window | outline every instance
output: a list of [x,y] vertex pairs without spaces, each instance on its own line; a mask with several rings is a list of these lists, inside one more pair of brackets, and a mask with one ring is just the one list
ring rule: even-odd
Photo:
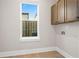
[[21,40],[25,40],[29,41],[32,40],[30,41],[35,40],[39,39],[39,14],[38,10],[39,12],[38,5],[37,4],[29,3],[21,3],[21,14],[20,12],[21,16]]

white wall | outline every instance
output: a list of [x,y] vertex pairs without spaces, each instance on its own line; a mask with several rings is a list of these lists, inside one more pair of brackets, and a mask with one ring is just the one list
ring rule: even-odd
[[[28,49],[36,48],[47,47],[55,46],[55,35],[54,26],[53,28],[50,24],[51,22],[50,17],[51,19],[50,15],[51,16],[50,12],[51,14],[50,9],[50,5],[51,5],[57,0],[49,0],[51,1],[47,0],[39,0],[38,2],[34,0],[0,0],[0,52],[5,51],[10,51]],[[39,19],[40,21],[40,41],[32,42],[23,42],[19,40],[20,36],[19,33],[20,35],[20,3],[23,2],[34,2],[39,4],[40,6],[40,11],[39,9],[40,15]]]
[[[72,56],[75,57],[79,57],[79,22],[75,22],[73,23],[69,23],[65,24],[57,25],[55,29],[56,30],[56,34],[57,38],[56,41],[56,45],[63,50],[68,53]],[[65,35],[62,35],[61,32],[64,31],[65,33]]]

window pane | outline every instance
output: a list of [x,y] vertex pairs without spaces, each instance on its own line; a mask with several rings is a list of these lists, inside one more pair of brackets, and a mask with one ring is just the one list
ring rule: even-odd
[[22,31],[23,29],[22,33],[23,38],[24,37],[33,36],[37,36],[37,21],[22,21],[22,28],[23,26]]
[[22,16],[22,21],[21,19],[22,23],[22,37],[33,37],[37,36],[38,32],[37,34],[37,5],[31,4],[22,4],[22,14],[21,12]]
[[21,20],[35,20],[37,15],[37,5],[29,4],[22,4],[22,17],[23,19]]

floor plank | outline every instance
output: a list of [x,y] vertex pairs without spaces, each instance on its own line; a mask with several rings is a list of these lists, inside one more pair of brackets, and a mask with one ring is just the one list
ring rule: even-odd
[[20,55],[14,56],[4,57],[7,58],[64,58],[64,56],[63,56],[56,51],[48,51],[50,52],[46,52],[38,53],[30,54]]

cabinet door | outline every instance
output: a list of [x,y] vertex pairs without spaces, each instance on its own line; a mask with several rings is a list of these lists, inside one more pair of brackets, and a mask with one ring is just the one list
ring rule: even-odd
[[77,0],[77,17],[79,20],[79,0]]
[[67,13],[66,18],[66,22],[73,21],[77,20],[77,0],[66,0],[66,15]]
[[51,9],[51,24],[54,25],[52,24],[57,24],[57,4],[56,4],[52,6]]
[[64,23],[65,10],[65,7],[64,0],[59,0],[58,3],[58,23]]

